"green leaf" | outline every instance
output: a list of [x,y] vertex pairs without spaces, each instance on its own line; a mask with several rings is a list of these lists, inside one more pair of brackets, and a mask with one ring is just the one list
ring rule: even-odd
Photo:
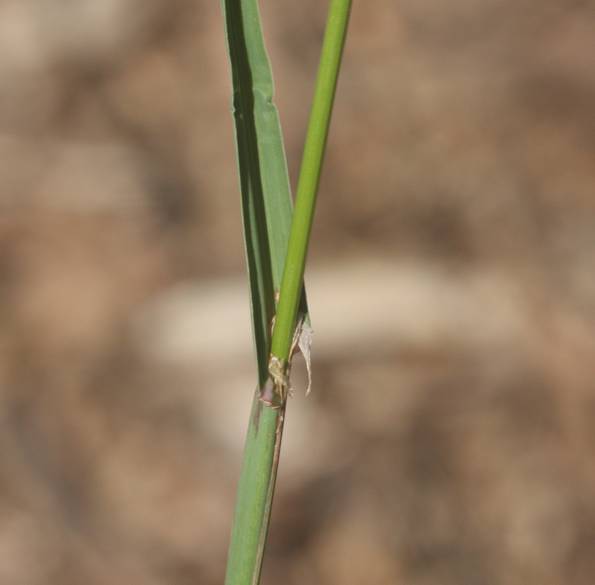
[[287,248],[291,222],[292,208],[289,179],[278,112],[273,102],[273,84],[270,65],[264,44],[257,0],[224,0],[223,4],[232,74],[233,92],[233,104],[247,262],[250,282],[253,325],[260,383],[261,387],[268,377],[268,362],[272,321],[275,310],[275,291],[279,291]]

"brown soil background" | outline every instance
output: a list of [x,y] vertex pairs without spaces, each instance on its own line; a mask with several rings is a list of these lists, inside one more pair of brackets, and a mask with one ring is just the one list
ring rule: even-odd
[[[299,388],[291,402],[263,585],[591,585],[595,580],[595,153],[593,9],[591,2],[542,0],[379,0],[355,3],[307,273],[315,337],[313,394],[306,400]],[[221,585],[235,489],[254,378],[230,105],[230,87],[219,3],[200,0],[3,0],[0,9],[0,581],[1,585]],[[327,3],[262,0],[262,7],[292,176],[296,177]]]

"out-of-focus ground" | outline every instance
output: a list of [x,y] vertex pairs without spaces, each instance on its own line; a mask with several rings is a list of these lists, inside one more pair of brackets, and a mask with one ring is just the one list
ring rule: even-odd
[[[313,394],[306,400],[298,387],[290,406],[263,585],[592,585],[595,580],[595,83],[592,6],[590,2],[541,0],[355,1],[307,275],[315,337]],[[0,14],[0,584],[4,585],[221,585],[233,502],[255,373],[252,353],[226,57],[219,3],[194,0],[2,0]],[[293,179],[297,171],[327,3],[315,1],[266,0],[262,4]]]

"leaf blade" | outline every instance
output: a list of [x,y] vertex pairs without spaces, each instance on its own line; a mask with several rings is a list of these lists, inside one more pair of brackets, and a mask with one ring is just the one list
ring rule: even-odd
[[232,75],[233,93],[233,105],[237,153],[242,199],[242,211],[248,272],[250,282],[253,328],[259,373],[259,382],[262,387],[268,376],[267,370],[271,325],[275,310],[275,293],[280,287],[290,231],[292,208],[290,186],[279,115],[274,102],[273,82],[270,64],[264,43],[257,0],[223,0],[223,5]]

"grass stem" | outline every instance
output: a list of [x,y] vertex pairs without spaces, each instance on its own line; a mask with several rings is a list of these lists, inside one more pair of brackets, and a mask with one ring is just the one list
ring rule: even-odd
[[332,0],[330,6],[317,78],[300,172],[287,252],[276,315],[275,327],[273,332],[271,354],[282,363],[287,363],[293,339],[296,317],[301,294],[305,264],[321,172],[327,140],[338,77],[347,30],[352,0]]

